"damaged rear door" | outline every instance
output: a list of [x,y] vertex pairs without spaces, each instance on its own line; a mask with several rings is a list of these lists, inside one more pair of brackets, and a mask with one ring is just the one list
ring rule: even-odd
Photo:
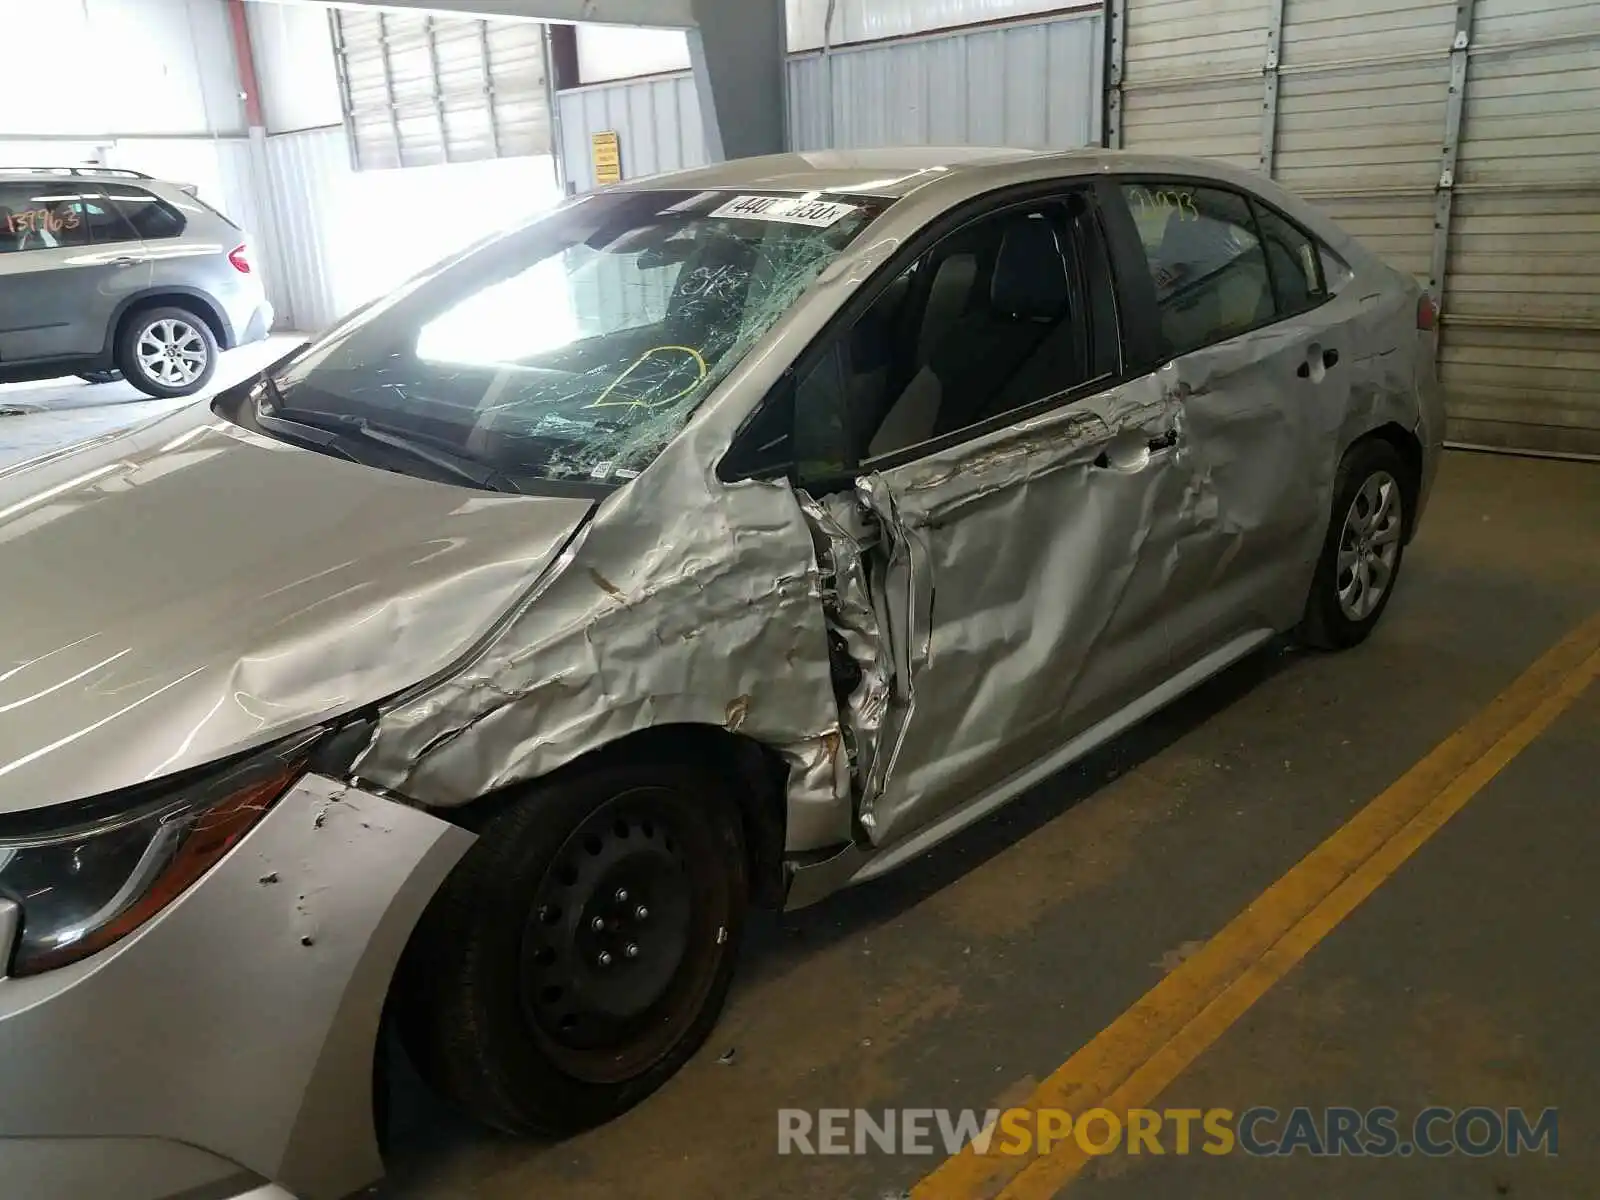
[[[801,380],[795,392],[796,448],[834,440],[814,414],[844,411],[861,460],[852,490],[823,497],[834,532],[850,528],[876,619],[874,660],[858,663],[867,679],[857,699],[878,681],[880,702],[845,704],[855,741],[859,821],[875,845],[889,845],[988,793],[1060,750],[1077,733],[1159,685],[1170,664],[1164,589],[1188,480],[1175,458],[1178,406],[1153,376],[1126,378],[1108,257],[1091,195],[1064,190],[1046,200],[999,206],[947,235],[881,288],[878,298]],[[864,658],[858,620],[849,643]]]

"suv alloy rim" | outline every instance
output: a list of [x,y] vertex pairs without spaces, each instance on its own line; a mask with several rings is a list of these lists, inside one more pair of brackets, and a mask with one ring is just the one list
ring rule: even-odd
[[142,370],[153,381],[169,387],[184,387],[198,379],[206,367],[208,350],[202,335],[188,322],[167,318],[151,323],[140,335],[136,344],[136,354]]

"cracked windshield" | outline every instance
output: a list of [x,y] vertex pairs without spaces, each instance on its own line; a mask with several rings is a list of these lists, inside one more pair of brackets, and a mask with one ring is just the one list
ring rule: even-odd
[[283,369],[257,399],[257,421],[265,431],[376,465],[516,491],[531,480],[621,482],[638,474],[683,427],[695,409],[815,278],[877,214],[883,202],[841,197],[743,195],[727,192],[640,192],[596,195],[448,262],[352,317]]

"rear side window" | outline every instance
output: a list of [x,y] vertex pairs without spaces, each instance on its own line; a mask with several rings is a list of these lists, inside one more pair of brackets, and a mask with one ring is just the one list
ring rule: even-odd
[[85,192],[82,206],[91,242],[97,245],[139,241],[139,235],[128,220],[104,193]]
[[115,204],[124,214],[140,238],[154,240],[178,237],[185,231],[186,220],[178,210],[144,189],[121,185],[107,190]]
[[1155,288],[1161,328],[1169,353],[1182,354],[1228,338],[1272,321],[1277,311],[1266,256],[1247,201],[1237,193],[1180,182],[1151,181],[1123,185],[1122,191],[1134,218]]
[[1271,273],[1279,314],[1285,316],[1305,311],[1321,303],[1328,295],[1322,276],[1319,247],[1315,239],[1271,209],[1253,202]]
[[6,254],[83,246],[89,245],[90,236],[85,217],[82,194],[67,181],[43,179],[37,182],[0,183],[0,254]]

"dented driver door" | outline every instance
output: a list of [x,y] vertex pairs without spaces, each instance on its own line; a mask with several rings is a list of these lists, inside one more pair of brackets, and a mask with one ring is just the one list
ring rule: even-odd
[[866,554],[869,581],[892,666],[887,707],[865,763],[860,816],[875,845],[889,845],[986,796],[1060,751],[1074,736],[1160,684],[1169,665],[1165,584],[1176,547],[1177,517],[1188,489],[1174,452],[1178,404],[1148,375],[935,454],[860,478],[857,494],[878,528],[878,541]]

